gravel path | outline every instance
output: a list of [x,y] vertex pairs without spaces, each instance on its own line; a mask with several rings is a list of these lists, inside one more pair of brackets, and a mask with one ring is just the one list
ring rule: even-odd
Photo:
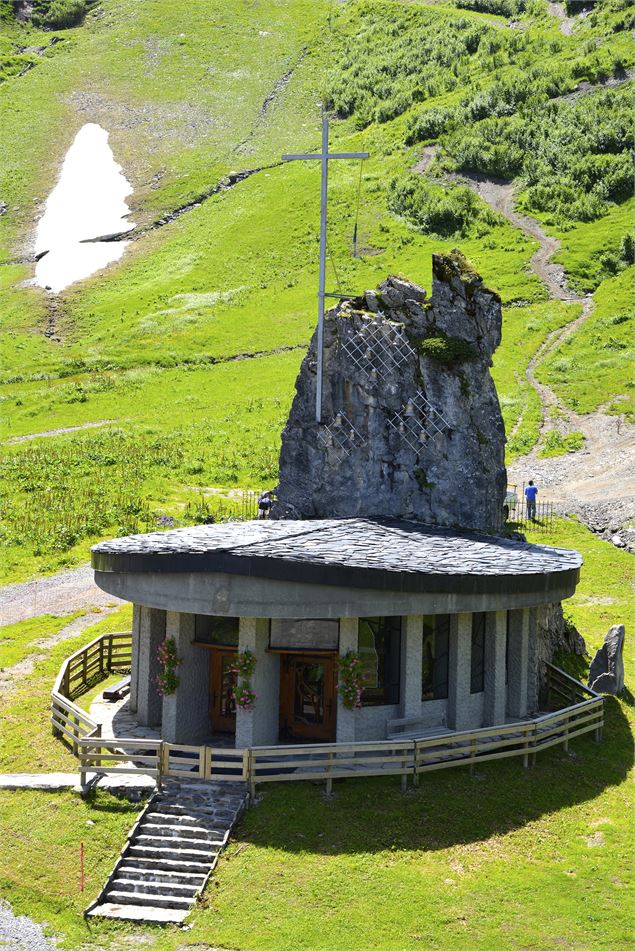
[[57,944],[46,938],[41,927],[26,916],[15,916],[7,903],[0,901],[0,947],[5,951],[55,951]]
[[102,427],[118,421],[112,420],[102,420],[100,421],[87,422],[80,425],[66,427],[14,437],[4,440],[8,444],[16,444],[40,438],[49,437],[54,437],[62,434]]
[[59,615],[94,607],[104,608],[124,603],[104,592],[95,585],[92,568],[88,564],[74,570],[22,583],[9,585],[0,589],[0,626],[16,622],[48,613]]

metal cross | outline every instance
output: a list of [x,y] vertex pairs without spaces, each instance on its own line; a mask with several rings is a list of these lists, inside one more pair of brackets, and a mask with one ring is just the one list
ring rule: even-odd
[[318,303],[317,375],[316,398],[316,422],[321,424],[322,416],[323,357],[324,337],[324,321],[325,299],[327,295],[325,291],[326,257],[327,201],[328,177],[328,161],[334,159],[363,159],[368,158],[369,154],[365,152],[352,152],[348,153],[340,152],[329,153],[328,147],[329,129],[327,115],[322,116],[322,149],[320,154],[286,154],[282,156],[282,161],[305,160],[321,160],[321,219],[320,242],[320,257]]

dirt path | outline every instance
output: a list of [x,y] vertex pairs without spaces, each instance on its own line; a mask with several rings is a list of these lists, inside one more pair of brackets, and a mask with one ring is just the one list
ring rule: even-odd
[[[48,637],[35,640],[30,646],[34,651],[14,666],[0,670],[0,700],[6,700],[7,696],[17,685],[24,678],[31,674],[37,663],[45,658],[47,653],[51,648],[64,641],[73,638],[114,611],[118,605],[114,604],[97,610],[91,610],[86,614],[72,620],[55,634]],[[39,613],[49,613],[43,611]]]
[[10,438],[4,441],[7,444],[16,444],[40,438],[57,436],[63,434],[101,427],[115,423],[117,420],[100,420],[102,421],[87,422],[83,424],[75,426],[63,427],[56,429]]
[[[593,312],[594,302],[591,296],[580,297],[570,290],[564,269],[551,261],[559,246],[558,240],[547,234],[538,221],[514,210],[514,183],[481,175],[447,175],[445,181],[459,182],[471,188],[492,208],[539,245],[531,260],[531,268],[547,287],[551,299],[581,304],[581,312],[575,319],[548,334],[527,365],[525,373],[528,382],[538,395],[541,405],[541,428],[537,442],[531,452],[515,461],[509,468],[509,483],[523,484],[530,477],[539,485],[543,499],[553,502],[561,513],[575,512],[589,526],[622,546],[635,549],[635,532],[623,531],[623,525],[635,521],[635,492],[633,486],[635,467],[635,429],[620,418],[601,411],[581,416],[567,408],[549,386],[537,379],[536,372],[544,358],[578,330]],[[582,432],[586,445],[580,451],[550,458],[540,457],[548,433],[554,430],[564,435],[571,432]],[[424,148],[415,170],[423,174],[429,169],[436,155],[436,147],[430,146]],[[511,433],[517,432],[522,422],[522,415]]]
[[96,587],[91,566],[86,565],[74,570],[0,588],[0,626],[16,622],[48,613],[60,615],[84,609],[97,608],[104,609],[124,603]]

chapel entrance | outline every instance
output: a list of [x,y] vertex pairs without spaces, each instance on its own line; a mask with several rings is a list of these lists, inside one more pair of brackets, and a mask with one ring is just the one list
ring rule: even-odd
[[280,705],[280,738],[327,742],[336,740],[336,697],[334,657],[308,654],[289,654],[281,656]]
[[236,728],[236,705],[234,697],[234,688],[236,684],[237,676],[232,669],[237,657],[237,651],[230,649],[215,649],[210,651],[209,713],[212,734],[221,733],[235,734]]

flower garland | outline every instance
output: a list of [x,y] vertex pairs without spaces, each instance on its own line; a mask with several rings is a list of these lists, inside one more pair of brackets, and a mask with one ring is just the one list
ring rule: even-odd
[[237,706],[246,711],[252,711],[257,697],[251,686],[251,679],[255,670],[256,664],[256,656],[250,650],[246,649],[237,655],[235,660],[230,669],[237,677],[237,681],[233,689],[233,695]]
[[179,679],[176,670],[181,661],[177,654],[176,641],[172,638],[167,638],[160,645],[157,652],[157,656],[162,668],[156,681],[160,691],[163,696],[170,695],[175,692],[179,684]]
[[339,676],[337,687],[341,695],[344,706],[348,709],[360,709],[362,705],[361,657],[359,653],[354,651],[349,651],[339,658],[337,662]]

